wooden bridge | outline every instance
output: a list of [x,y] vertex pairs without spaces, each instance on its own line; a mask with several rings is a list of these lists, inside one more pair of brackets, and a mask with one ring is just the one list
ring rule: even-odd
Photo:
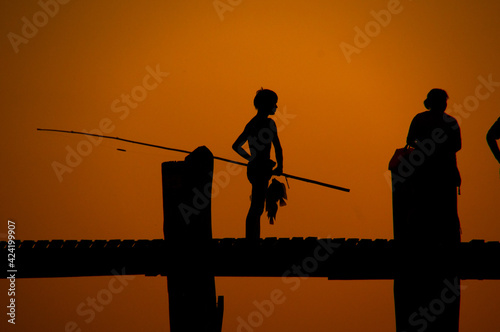
[[[213,156],[207,148],[203,147],[197,149],[182,162],[167,162],[162,164],[164,227],[164,239],[144,240],[27,240],[11,242],[0,242],[0,252],[6,258],[10,252],[16,252],[15,278],[43,278],[93,276],[111,276],[117,273],[131,275],[166,276],[169,298],[170,332],[197,331],[208,332],[221,331],[224,303],[222,296],[216,296],[215,276],[238,277],[315,277],[333,280],[373,280],[392,279],[399,282],[395,298],[397,331],[407,330],[409,316],[416,305],[407,300],[419,292],[418,288],[425,290],[428,284],[433,287],[444,279],[433,279],[427,284],[421,284],[422,276],[431,275],[451,256],[459,262],[452,275],[461,279],[500,279],[500,243],[477,240],[462,243],[450,253],[446,248],[431,245],[425,242],[409,244],[399,240],[378,239],[328,238],[268,238],[256,240],[231,238],[213,239],[211,225],[211,203],[210,194],[200,197],[205,192],[210,193],[213,170]],[[10,277],[11,271],[5,259],[0,278]],[[447,320],[458,325],[458,307],[448,310],[456,314]],[[404,204],[404,195],[394,196],[393,205]],[[395,235],[397,218],[402,218],[400,211],[394,210]]]
[[[327,278],[331,280],[387,280],[394,279],[401,259],[394,240],[377,239],[311,238],[267,238],[255,241],[239,238],[212,239],[204,250],[209,253],[211,270],[214,276],[237,277],[249,276],[254,277],[270,277],[295,276],[301,273],[310,277]],[[168,276],[174,267],[169,264],[172,256],[179,254],[175,251],[169,251],[164,239],[150,240],[60,240],[16,241],[15,247],[17,272],[15,278],[44,278],[113,275],[112,271],[118,271],[130,275],[159,276]],[[482,239],[462,243],[459,250],[460,262],[460,270],[459,275],[461,279],[500,279],[500,242],[486,242]],[[7,242],[0,242],[0,247],[3,257],[7,257]],[[423,242],[421,248],[416,248],[424,257],[429,250]],[[0,277],[5,278],[9,275],[4,268]]]

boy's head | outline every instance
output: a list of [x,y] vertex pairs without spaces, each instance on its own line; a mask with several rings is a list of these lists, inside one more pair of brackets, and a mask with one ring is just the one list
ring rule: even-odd
[[258,90],[254,99],[254,105],[256,109],[260,112],[265,112],[269,114],[274,114],[273,110],[277,107],[276,105],[278,100],[278,96],[277,95],[274,91],[267,89],[260,88],[262,89]]

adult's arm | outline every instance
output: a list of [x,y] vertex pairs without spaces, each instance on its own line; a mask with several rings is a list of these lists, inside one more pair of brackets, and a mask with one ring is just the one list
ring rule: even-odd
[[500,139],[500,117],[493,125],[489,130],[486,137],[488,145],[489,145],[490,149],[497,160],[500,164],[500,150],[496,140]]

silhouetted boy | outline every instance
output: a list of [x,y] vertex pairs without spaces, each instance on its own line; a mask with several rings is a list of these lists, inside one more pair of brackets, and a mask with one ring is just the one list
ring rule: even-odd
[[500,139],[500,118],[498,118],[498,119],[489,130],[487,134],[487,141],[490,148],[493,154],[499,163],[500,163],[500,150],[496,141],[496,140]]
[[[247,173],[247,177],[252,185],[251,204],[246,220],[246,239],[260,239],[260,218],[264,210],[264,205],[266,197],[266,192],[272,175],[281,175],[283,170],[283,161],[282,148],[278,136],[276,124],[272,119],[268,118],[269,115],[274,115],[276,111],[278,97],[276,93],[267,89],[260,89],[257,93],[254,99],[254,105],[257,110],[257,115],[252,118],[246,126],[241,135],[237,138],[232,147],[239,155],[248,160]],[[271,143],[274,147],[277,163],[277,167],[273,170],[276,163],[270,159]],[[242,146],[248,141],[249,154]]]

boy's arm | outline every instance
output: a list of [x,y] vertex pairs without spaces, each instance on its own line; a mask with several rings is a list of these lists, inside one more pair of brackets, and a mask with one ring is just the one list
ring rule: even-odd
[[273,172],[274,175],[281,175],[283,172],[283,153],[282,149],[275,124],[273,122],[272,130],[273,128],[274,133],[272,142],[274,147],[276,157],[277,165]]
[[242,147],[248,139],[248,135],[245,127],[245,129],[241,135],[240,133],[240,135],[233,144],[232,149],[242,157],[247,160],[250,161],[251,157],[243,147]]

